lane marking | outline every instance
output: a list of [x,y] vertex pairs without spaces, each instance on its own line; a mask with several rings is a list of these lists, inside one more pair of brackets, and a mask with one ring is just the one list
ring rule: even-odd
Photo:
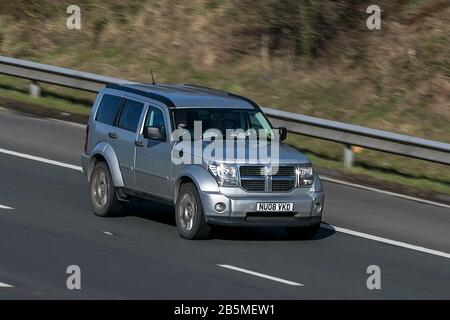
[[0,149],[0,153],[2,153],[27,159],[41,162],[53,165],[67,168],[75,170],[80,171],[82,172],[82,168],[79,166],[69,164],[58,161],[52,160],[45,158],[22,153],[8,150],[1,148]]
[[413,245],[407,243],[389,239],[360,232],[351,230],[322,223],[321,227],[339,232],[367,239],[384,243],[396,246],[413,250],[442,257],[446,258],[450,258],[450,253],[434,250],[419,246]]
[[0,205],[0,209],[11,210],[15,209],[14,208],[2,205]]
[[14,287],[14,286],[4,283],[0,282],[0,287],[5,288],[10,288]]
[[[450,208],[450,205],[414,197],[383,190],[358,184],[352,183],[337,179],[321,175],[319,176],[322,180],[339,184],[353,187],[366,190],[384,194],[413,201],[424,203],[445,208]],[[28,159],[45,163],[67,168],[75,170],[82,172],[82,167],[53,160],[45,158],[22,153],[0,148],[0,153],[11,155]]]
[[[402,242],[388,239],[364,233],[347,229],[324,224],[322,224],[323,227],[340,232],[376,241],[382,242],[418,251],[448,258],[450,258],[450,254],[443,252],[409,244]],[[450,206],[422,199],[411,197],[377,189],[356,184],[350,183],[327,177],[321,177],[323,180],[337,183],[372,191],[383,193],[390,195],[404,198],[410,200],[422,202],[447,208],[450,208]],[[0,148],[0,153],[2,153],[28,159],[71,169],[82,172],[82,168],[79,166],[69,164],[44,158],[21,153]]]
[[[60,122],[60,124],[72,126],[81,128],[85,128],[86,125],[84,125],[80,123],[67,120],[49,117],[44,117],[30,116],[26,114],[19,113],[20,111],[9,109],[2,107],[0,107],[0,111],[8,113],[11,115],[18,117],[23,117],[30,121],[41,122],[49,121],[54,122]],[[67,114],[70,115],[70,113]],[[63,113],[62,111],[61,114]]]
[[[396,197],[418,202],[428,204],[445,208],[450,208],[450,205],[415,197],[397,193],[376,188],[372,187],[365,186],[360,184],[348,182],[343,180],[337,179],[322,175],[319,175],[322,180],[339,184],[353,187],[366,190],[384,194]],[[55,118],[43,118],[52,121],[58,122],[65,125],[70,125],[81,128],[85,128],[87,126],[82,124],[67,120],[63,120]],[[75,170],[82,171],[79,167],[68,164],[64,164],[63,167],[67,167],[69,166],[74,167]],[[42,161],[48,163],[52,162],[63,164],[63,163],[57,161],[41,158],[47,161]],[[11,154],[12,151],[6,150],[0,148],[0,152]],[[12,110],[1,107],[0,106],[0,110],[5,111],[11,111]],[[22,154],[27,156],[25,158],[31,159],[30,157],[39,158],[30,155]],[[36,159],[33,159],[32,160],[40,161]],[[30,117],[30,119],[36,119],[34,118]]]
[[230,265],[217,264],[217,266],[225,268],[244,273],[259,277],[278,282],[293,286],[303,286],[305,285],[299,283],[271,276],[260,273],[245,269],[237,267]]
[[370,191],[384,194],[413,201],[424,203],[445,208],[450,208],[450,205],[445,204],[415,197],[397,193],[376,188],[362,185],[341,180],[325,176],[319,175],[322,180],[330,182],[348,186],[366,190]]
[[85,129],[86,127],[86,125],[75,122],[71,122],[71,121],[54,118],[44,118],[46,119],[63,125],[67,125],[79,128]]

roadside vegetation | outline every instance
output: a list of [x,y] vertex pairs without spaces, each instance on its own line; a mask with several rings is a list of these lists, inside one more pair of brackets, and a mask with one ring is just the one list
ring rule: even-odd
[[[211,86],[249,96],[262,105],[299,113],[442,141],[450,143],[450,3],[446,0],[376,1],[382,10],[382,30],[371,31],[366,28],[366,8],[372,1],[342,0],[338,1],[282,0],[251,0],[135,1],[112,0],[102,4],[92,0],[76,1],[81,8],[82,30],[68,30],[65,25],[67,1],[1,1],[0,24],[0,54],[137,81],[151,82],[150,70],[153,69],[157,82],[193,83]],[[345,170],[341,164],[342,146],[310,138],[291,135],[289,143],[307,152],[317,166],[340,171],[349,176],[363,176],[367,180],[375,179],[414,187],[427,192],[450,194],[450,171],[447,166],[390,155],[365,149],[356,155],[356,166]],[[88,114],[94,94],[42,84],[42,98],[31,98],[27,92],[27,81],[0,75],[0,97],[59,110],[69,113]]]

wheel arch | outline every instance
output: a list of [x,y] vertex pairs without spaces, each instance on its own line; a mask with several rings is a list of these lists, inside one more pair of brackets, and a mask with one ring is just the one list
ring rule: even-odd
[[88,172],[87,176],[89,182],[91,177],[93,170],[97,162],[102,161],[106,162],[110,171],[113,181],[114,187],[124,187],[124,184],[117,156],[114,150],[110,144],[106,142],[101,142],[93,149],[89,163],[88,168]]
[[182,184],[190,182],[194,183],[201,196],[201,191],[208,192],[219,192],[219,188],[217,182],[207,170],[202,167],[198,165],[193,165],[185,168],[178,176],[175,180],[176,182],[175,184],[173,201],[176,203],[180,188]]

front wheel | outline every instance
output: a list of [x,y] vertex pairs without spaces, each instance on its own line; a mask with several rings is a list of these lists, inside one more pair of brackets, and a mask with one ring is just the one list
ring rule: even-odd
[[193,183],[188,183],[181,185],[176,204],[176,223],[181,237],[191,240],[202,239],[207,238],[211,231],[211,227],[206,222],[200,197],[196,187]]
[[310,240],[314,238],[320,229],[320,223],[318,223],[318,224],[306,227],[292,227],[286,228],[287,235],[289,239],[298,240]]

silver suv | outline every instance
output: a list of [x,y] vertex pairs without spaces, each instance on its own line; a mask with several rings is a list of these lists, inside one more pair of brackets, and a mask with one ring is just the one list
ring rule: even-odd
[[[214,225],[231,226],[284,227],[291,238],[313,238],[321,226],[324,196],[319,176],[313,171],[309,159],[299,151],[280,142],[286,138],[286,128],[275,130],[256,103],[246,98],[222,91],[193,85],[133,84],[122,85],[110,84],[100,91],[93,106],[86,131],[85,148],[81,158],[83,170],[89,182],[91,203],[95,214],[103,217],[116,215],[121,212],[124,203],[135,197],[157,201],[175,206],[176,223],[181,237],[188,239],[199,239],[207,237]],[[236,130],[261,129],[280,132],[276,136],[278,148],[276,165],[261,158],[251,162],[241,160],[237,157],[221,161],[204,155],[212,143],[223,147],[225,152],[233,151],[245,155],[249,153],[264,140],[267,146],[272,144],[265,139],[250,140],[244,138],[242,144],[228,143],[230,139],[210,138],[209,143],[190,137],[189,133],[196,131],[196,122],[201,124],[201,138],[210,128],[220,132],[230,129]],[[182,144],[186,146],[195,146],[202,150],[200,158],[195,152],[179,148]],[[179,134],[178,130],[184,130],[187,134]]]

